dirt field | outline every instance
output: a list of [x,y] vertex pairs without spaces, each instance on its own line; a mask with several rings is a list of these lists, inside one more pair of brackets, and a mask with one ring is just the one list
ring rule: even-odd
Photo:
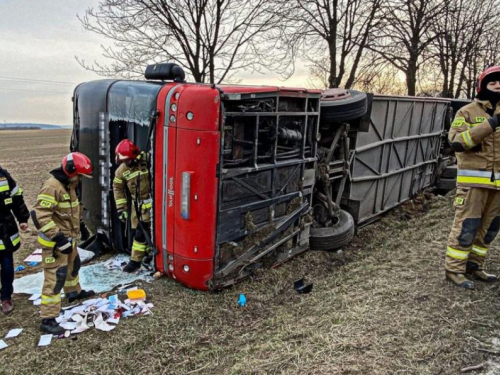
[[[23,295],[15,296],[16,310],[11,316],[0,318],[0,339],[11,328],[23,327],[25,331],[18,338],[9,341],[10,347],[0,352],[0,374],[42,373],[87,374],[276,374],[458,374],[463,367],[484,364],[483,374],[499,374],[500,368],[495,364],[500,352],[500,330],[498,285],[479,284],[476,291],[467,291],[451,286],[444,280],[443,257],[452,215],[451,198],[426,195],[387,215],[380,221],[362,230],[342,254],[309,252],[277,269],[258,273],[254,278],[218,294],[209,294],[189,290],[165,278],[144,286],[156,307],[153,316],[124,319],[112,333],[92,331],[79,335],[77,340],[56,340],[47,348],[38,348],[38,310]],[[28,204],[33,205],[39,185],[67,150],[69,133],[65,131],[0,132],[0,163],[11,171],[25,190]],[[315,285],[311,295],[298,295],[293,289],[293,281],[303,276]],[[489,271],[500,273],[500,254],[496,241],[489,264]],[[34,240],[23,234],[24,248],[17,253],[17,262],[32,249]],[[248,304],[244,309],[236,304],[239,293],[246,293]]]

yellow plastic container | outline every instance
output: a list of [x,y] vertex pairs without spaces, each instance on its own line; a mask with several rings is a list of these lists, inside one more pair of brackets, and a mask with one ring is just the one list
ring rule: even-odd
[[146,294],[144,290],[140,289],[135,289],[137,290],[131,290],[127,291],[127,297],[131,300],[145,300],[146,298]]

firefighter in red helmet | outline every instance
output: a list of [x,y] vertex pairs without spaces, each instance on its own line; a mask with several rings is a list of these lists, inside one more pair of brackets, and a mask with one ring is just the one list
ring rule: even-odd
[[76,193],[76,189],[81,177],[91,178],[93,173],[91,161],[86,155],[78,152],[72,152],[63,158],[60,167],[55,169],[50,172],[52,176],[44,183],[37,198],[34,218],[35,224],[38,229],[38,242],[42,247],[44,275],[44,281],[41,299],[41,314],[42,322],[40,327],[41,331],[52,334],[59,334],[65,331],[55,320],[59,315],[61,307],[61,290],[63,290],[70,303],[76,300],[93,296],[95,292],[82,290],[79,281],[80,260],[76,245],[76,239],[80,233],[80,205]]
[[[152,200],[150,196],[150,188],[148,164],[146,158],[146,154],[140,151],[139,147],[129,140],[124,138],[117,146],[115,152],[116,162],[121,163],[115,173],[113,184],[113,189],[115,202],[119,217],[124,222],[128,220],[128,212],[130,211],[130,220],[132,229],[135,230],[130,261],[124,268],[124,272],[133,272],[139,269],[146,254],[150,249],[147,240],[150,234],[150,212],[152,205]],[[131,198],[130,203],[127,199],[127,189]]]
[[455,213],[453,225],[449,236],[445,261],[446,277],[455,284],[466,289],[474,289],[474,282],[465,276],[467,274],[478,280],[485,282],[494,282],[498,280],[498,276],[484,272],[484,265],[491,243],[496,236],[500,228],[500,130],[500,66],[494,66],[483,71],[478,79],[477,96],[475,101],[461,108],[457,113],[449,133],[449,141],[456,154],[458,167],[457,178],[457,190],[454,203]]

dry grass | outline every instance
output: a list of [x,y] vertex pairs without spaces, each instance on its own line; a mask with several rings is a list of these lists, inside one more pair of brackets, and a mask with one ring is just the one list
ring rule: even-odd
[[[461,368],[485,362],[495,355],[482,351],[500,329],[497,307],[498,287],[481,284],[472,292],[450,286],[443,278],[443,256],[452,215],[450,197],[421,198],[387,215],[378,222],[362,230],[342,255],[320,252],[309,252],[277,269],[259,272],[255,277],[219,294],[210,294],[189,290],[165,278],[144,287],[156,306],[153,316],[123,320],[115,331],[110,333],[92,332],[81,334],[76,341],[55,340],[49,348],[35,348],[39,335],[37,309],[26,301],[26,296],[15,296],[16,312],[8,317],[0,318],[0,337],[13,327],[24,327],[25,331],[8,348],[0,353],[0,373],[119,374],[247,374],[251,373],[334,374],[458,374]],[[26,187],[28,202],[32,205],[36,188],[44,178],[44,172],[29,173],[40,160],[32,155],[44,152],[34,147],[39,138],[24,138],[22,157],[19,163],[2,161]],[[55,163],[64,152],[68,134],[62,132],[60,142],[56,143],[42,163],[44,169]],[[315,285],[310,295],[298,295],[292,288],[293,280],[303,276]],[[500,254],[493,250],[488,269],[500,273]],[[240,309],[235,302],[239,293],[246,293],[248,306]],[[2,132],[0,147],[6,147]]]

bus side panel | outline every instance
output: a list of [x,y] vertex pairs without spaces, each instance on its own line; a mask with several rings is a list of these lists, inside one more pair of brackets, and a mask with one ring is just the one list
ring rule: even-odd
[[177,127],[186,129],[195,130],[218,131],[219,127],[220,101],[220,95],[219,90],[207,86],[189,85],[181,95],[178,104]]
[[[177,147],[175,189],[175,227],[174,248],[176,269],[175,278],[185,284],[198,285],[206,283],[208,277],[205,271],[198,273],[194,270],[186,272],[183,264],[179,264],[181,258],[199,261],[204,260],[213,264],[215,249],[218,190],[218,179],[216,175],[217,166],[219,162],[220,136],[219,131],[198,131],[177,128]],[[184,193],[184,201],[188,206],[187,211],[183,209],[183,191]],[[182,268],[183,272],[177,272],[178,267]],[[185,188],[189,184],[189,191]],[[203,270],[208,269],[204,265]]]
[[[153,223],[154,233],[154,242],[158,252],[155,258],[156,269],[162,273],[167,274],[168,270],[168,251],[172,252],[173,244],[173,226],[172,221],[168,222],[168,211],[172,211],[171,220],[173,220],[173,212],[174,208],[173,195],[173,190],[169,192],[168,177],[170,175],[172,180],[175,170],[175,161],[176,131],[175,127],[167,126],[166,120],[169,114],[165,112],[166,101],[174,96],[172,86],[165,86],[159,94],[157,102],[157,108],[159,112],[154,138],[154,153],[153,157],[154,161],[154,217]],[[170,201],[171,206],[168,207]],[[169,224],[171,228],[167,228]]]

